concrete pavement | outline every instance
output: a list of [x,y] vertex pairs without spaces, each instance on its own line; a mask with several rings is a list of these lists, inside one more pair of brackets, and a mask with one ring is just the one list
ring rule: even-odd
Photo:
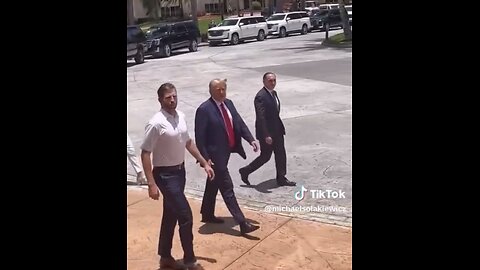
[[[178,109],[185,113],[190,134],[194,137],[194,117],[196,108],[209,97],[208,90],[208,82],[215,77],[228,78],[228,96],[235,104],[250,130],[254,133],[255,114],[253,104],[253,98],[262,85],[261,77],[265,71],[273,71],[277,73],[277,91],[282,103],[281,116],[286,127],[285,143],[287,152],[287,177],[298,183],[298,187],[277,187],[273,179],[275,175],[274,158],[250,176],[251,187],[244,187],[237,170],[252,161],[259,154],[253,152],[246,142],[243,142],[247,156],[247,161],[234,154],[230,159],[229,166],[237,197],[242,205],[250,205],[259,210],[268,205],[287,206],[310,206],[341,207],[343,211],[326,211],[305,213],[302,217],[342,225],[352,224],[352,73],[351,69],[352,57],[352,49],[335,49],[322,47],[321,42],[324,37],[324,32],[314,32],[306,35],[295,35],[285,38],[270,38],[261,42],[254,41],[234,46],[202,47],[196,53],[177,52],[171,58],[147,59],[144,64],[127,67],[128,103],[128,131],[137,150],[143,137],[145,124],[148,120],[159,108],[156,96],[156,91],[161,83],[169,81],[177,85],[179,100]],[[186,154],[187,184],[186,190],[188,194],[201,196],[205,186],[205,176],[191,156]],[[310,190],[331,190],[345,193],[345,198],[311,197]],[[294,195],[302,186],[308,190],[304,199],[300,200],[295,199]],[[126,163],[128,170],[133,174],[130,164]]]
[[[342,270],[352,269],[352,228],[325,224],[267,213],[249,210],[242,207],[245,215],[250,222],[260,224],[260,229],[250,234],[248,238],[239,236],[239,229],[231,217],[222,200],[217,200],[216,215],[225,220],[225,224],[201,224],[199,211],[201,203],[198,199],[188,198],[193,212],[194,249],[200,263],[208,270],[224,269],[233,270],[272,270],[276,269],[289,270],[307,269],[316,270],[329,269]],[[148,193],[145,187],[127,187],[127,222],[128,226],[127,247],[127,270],[153,270],[158,269],[158,260],[157,249],[159,229],[162,213],[162,200],[154,201],[148,198]],[[176,259],[181,259],[183,255],[179,239],[177,226],[174,238],[172,254]]]
[[[249,177],[252,187],[243,186],[237,171],[257,156],[244,141],[247,154],[247,161],[234,154],[230,160],[229,167],[238,200],[247,218],[260,224],[261,229],[253,233],[250,239],[238,236],[239,232],[219,195],[216,210],[217,215],[226,219],[226,225],[206,225],[200,222],[199,211],[200,201],[205,185],[205,175],[190,155],[186,154],[187,182],[186,190],[194,215],[194,241],[196,254],[206,269],[230,269],[234,270],[267,269],[352,269],[352,253],[352,81],[351,76],[352,50],[325,48],[321,45],[325,33],[314,32],[306,35],[296,35],[282,39],[270,38],[262,42],[247,42],[235,46],[201,47],[197,53],[177,52],[168,59],[148,59],[141,65],[129,65],[127,72],[128,96],[128,131],[137,150],[142,140],[145,123],[160,108],[156,98],[156,91],[161,83],[169,81],[177,86],[179,98],[179,109],[185,113],[190,134],[193,138],[195,108],[208,97],[208,82],[215,77],[228,78],[228,97],[232,99],[253,134],[255,115],[253,105],[253,96],[262,86],[261,77],[265,71],[277,72],[277,88],[282,104],[281,116],[287,129],[286,144],[289,179],[298,182],[298,187],[278,187],[275,183],[275,168],[273,159]],[[148,198],[146,188],[127,185],[128,195],[127,209],[128,229],[128,270],[158,269],[157,243],[162,204]],[[287,210],[280,213],[266,213],[270,206],[279,207],[303,207],[302,211]],[[182,253],[177,232],[174,238],[173,256],[181,259]],[[128,171],[127,182],[134,179],[131,167],[127,162]],[[325,191],[332,191],[335,196],[323,196]],[[317,207],[315,211],[304,211],[313,207]]]

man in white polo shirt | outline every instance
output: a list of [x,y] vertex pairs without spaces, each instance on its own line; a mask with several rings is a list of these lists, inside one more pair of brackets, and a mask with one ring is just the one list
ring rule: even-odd
[[185,182],[185,170],[184,166],[185,148],[189,151],[192,156],[198,160],[206,172],[209,179],[213,179],[214,173],[211,167],[199,152],[195,144],[189,136],[184,114],[176,109],[177,103],[177,92],[175,86],[170,83],[163,83],[157,92],[161,108],[149,121],[146,127],[145,136],[141,149],[142,149],[141,157],[144,170],[148,183],[148,191],[151,199],[159,200],[159,189],[163,196],[163,214],[159,237],[158,252],[160,256],[160,268],[182,269],[171,255],[172,243],[175,227],[178,220],[180,238],[184,253],[184,263],[188,270],[197,270],[204,268],[197,263],[193,248],[193,241],[192,224],[193,220],[191,208],[184,194]]

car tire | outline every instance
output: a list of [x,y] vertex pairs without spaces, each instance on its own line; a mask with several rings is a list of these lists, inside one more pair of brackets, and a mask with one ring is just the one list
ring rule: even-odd
[[302,27],[301,34],[304,35],[308,33],[308,27],[305,23]]
[[144,56],[143,47],[141,47],[137,49],[137,54],[136,54],[134,59],[136,64],[139,64],[144,63]]
[[286,29],[285,27],[281,27],[279,33],[279,37],[282,38],[286,37]]
[[265,35],[264,30],[259,30],[257,37],[258,42],[259,41],[263,41],[265,39]]
[[189,50],[191,52],[196,52],[198,49],[198,44],[196,40],[192,40],[190,41]]
[[239,42],[239,37],[237,33],[233,33],[235,34],[232,34],[231,43],[233,45],[237,45]]
[[164,44],[161,52],[161,56],[164,57],[170,57],[171,55],[171,48],[170,44]]

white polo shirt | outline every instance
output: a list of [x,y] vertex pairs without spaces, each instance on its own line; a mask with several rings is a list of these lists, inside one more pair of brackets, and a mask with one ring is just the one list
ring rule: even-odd
[[161,108],[149,121],[145,129],[145,137],[140,149],[153,153],[152,154],[152,162],[153,166],[173,166],[181,164],[185,159],[185,149],[186,143],[190,138],[185,120],[185,116],[182,112],[177,110],[175,116],[171,115]]

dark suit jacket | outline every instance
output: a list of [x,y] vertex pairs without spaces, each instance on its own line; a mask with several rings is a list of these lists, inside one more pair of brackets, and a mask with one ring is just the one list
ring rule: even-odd
[[254,99],[254,103],[256,114],[256,123],[255,121],[256,134],[257,140],[264,141],[266,137],[276,137],[280,136],[285,135],[285,128],[281,119],[279,115],[279,110],[274,99],[270,94],[266,88],[262,88],[257,94]]
[[235,149],[231,150],[228,143],[228,137],[224,121],[220,110],[217,106],[214,100],[211,97],[200,105],[196,112],[195,121],[195,142],[201,154],[206,160],[210,159],[215,163],[214,167],[217,169],[226,169],[231,152],[237,153],[244,159],[246,159],[246,155],[241,142],[241,138],[243,138],[250,143],[255,140],[254,138],[243,120],[237,111],[232,101],[227,98],[224,103],[232,115],[232,119],[235,136]]

